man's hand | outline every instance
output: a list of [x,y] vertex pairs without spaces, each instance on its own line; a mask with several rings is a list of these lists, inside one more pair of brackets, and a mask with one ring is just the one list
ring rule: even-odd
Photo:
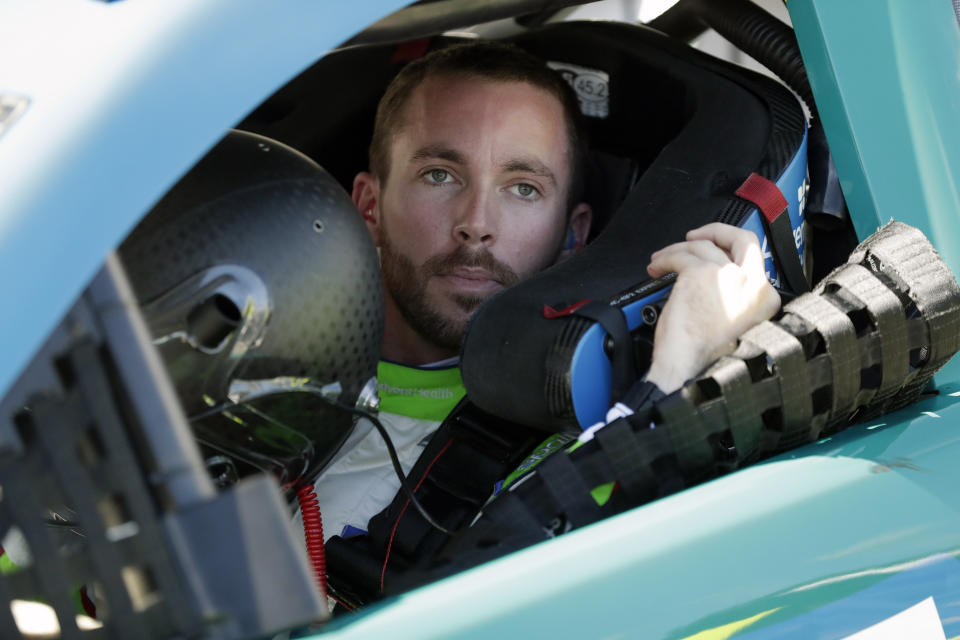
[[685,242],[673,244],[653,254],[647,270],[651,277],[660,277],[670,272],[676,272],[678,277],[660,317],[655,333],[653,357],[647,378],[666,393],[672,392],[715,360],[733,351],[738,337],[749,328],[770,317],[780,308],[780,297],[766,278],[763,258],[757,238],[752,232],[721,223],[712,223],[687,233]]

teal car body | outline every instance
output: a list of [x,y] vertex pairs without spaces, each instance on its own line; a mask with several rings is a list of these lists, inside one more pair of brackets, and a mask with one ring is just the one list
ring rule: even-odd
[[[960,366],[955,359],[935,377],[936,394],[880,419],[852,426],[837,435],[328,623],[315,638],[447,638],[538,637],[579,638],[842,638],[909,611],[948,638],[960,636]],[[125,0],[108,4],[91,0],[34,0],[0,5],[0,265],[0,391],[6,390],[109,253],[148,210],[231,126],[324,53],[404,3],[400,0],[260,2]],[[788,0],[789,10],[858,237],[864,238],[889,219],[904,221],[923,230],[955,274],[960,273],[960,143],[960,21],[949,1]]]

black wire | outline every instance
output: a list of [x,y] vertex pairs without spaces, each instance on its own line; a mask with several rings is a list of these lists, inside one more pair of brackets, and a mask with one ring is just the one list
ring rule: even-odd
[[455,533],[447,529],[434,520],[428,513],[416,497],[403,472],[394,446],[388,432],[377,416],[368,411],[338,403],[333,403],[339,407],[361,416],[370,421],[379,432],[385,443],[395,472],[400,481],[401,488],[411,503],[430,526],[451,537]]
[[73,521],[51,518],[45,520],[45,525],[52,527],[75,529],[79,528],[79,524]]
[[46,526],[57,529],[63,529],[80,537],[86,537],[82,528],[79,523],[74,521],[65,519],[58,514],[53,514],[52,517],[45,519]]
[[[378,431],[385,442],[392,465],[397,476],[400,481],[401,488],[415,508],[429,525],[446,535],[455,534],[441,525],[431,517],[414,494],[403,472],[393,443],[386,429],[376,415],[368,411],[331,400],[321,395],[316,395],[331,405],[368,419]],[[223,402],[190,417],[190,421],[204,418],[223,411],[240,406],[244,403]]]

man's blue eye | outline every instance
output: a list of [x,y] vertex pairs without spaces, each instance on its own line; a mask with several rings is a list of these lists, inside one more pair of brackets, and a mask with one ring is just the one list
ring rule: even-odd
[[433,169],[429,172],[429,176],[432,181],[436,183],[441,183],[446,182],[449,177],[449,172],[443,169]]

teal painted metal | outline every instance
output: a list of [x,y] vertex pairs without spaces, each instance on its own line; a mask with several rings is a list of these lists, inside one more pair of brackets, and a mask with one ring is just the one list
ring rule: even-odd
[[[776,609],[769,622],[782,623],[938,558],[960,556],[960,468],[954,462],[960,454],[960,402],[946,393],[875,422],[851,428],[834,437],[578,531],[396,599],[383,606],[346,618],[317,638],[342,640],[378,637],[404,638],[587,637],[679,638]],[[832,637],[842,638],[915,604],[887,598],[868,608],[856,606],[831,612]],[[921,579],[920,591],[960,598],[960,570]],[[947,623],[948,638],[960,634],[960,620]]]
[[960,31],[950,0],[844,0],[789,0],[788,7],[857,232],[862,239],[891,218],[919,227],[937,247],[954,273],[960,273],[960,246],[956,233],[960,219],[960,83],[957,72],[960,59]]
[[[860,610],[864,624],[872,626],[877,618],[885,620],[906,611],[905,603],[929,603],[932,609],[924,619],[914,620],[897,634],[885,628],[885,634],[873,637],[900,638],[931,638],[942,637],[920,631],[917,627],[923,624],[944,627],[940,620],[952,620],[960,611],[960,603],[956,600],[960,562],[954,555],[940,554],[890,567],[885,567],[832,578],[788,592],[779,597],[744,604],[740,608],[748,623],[744,632],[735,637],[744,640],[805,640],[809,638],[834,638],[851,627],[849,611]],[[795,605],[790,602],[791,596],[803,592],[805,603]],[[948,623],[946,627],[955,631],[955,625]]]

